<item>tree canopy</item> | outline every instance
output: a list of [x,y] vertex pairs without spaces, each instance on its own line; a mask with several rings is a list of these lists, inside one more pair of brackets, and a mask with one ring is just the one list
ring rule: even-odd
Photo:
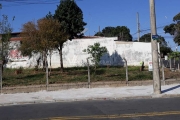
[[[58,5],[56,10],[55,11],[55,15],[54,13],[53,18],[59,21],[61,26],[61,31],[63,32],[64,36],[59,37],[61,38],[56,39],[57,42],[56,47],[59,52],[60,57],[61,71],[62,73],[63,71],[63,60],[62,55],[63,43],[67,41],[68,39],[71,40],[74,38],[80,37],[83,36],[83,33],[80,33],[84,30],[84,26],[87,24],[83,21],[83,14],[82,10],[78,7],[74,0],[60,0],[60,5]],[[50,12],[46,17],[48,18],[52,18],[52,16]]]
[[[81,32],[83,31],[86,24],[83,20],[83,14],[81,10],[77,5],[74,0],[60,0],[60,4],[58,5],[54,15],[52,15],[50,11],[44,19],[38,21],[36,26],[36,24],[32,22],[26,23],[23,27],[23,31],[22,36],[25,35],[24,39],[28,39],[23,41],[23,44],[21,48],[20,48],[24,54],[31,54],[32,50],[34,52],[42,50],[47,44],[48,50],[52,49],[56,49],[59,51],[60,59],[61,72],[63,72],[63,64],[62,51],[64,42],[66,42],[69,38],[70,40],[76,37],[80,37],[82,34]],[[32,40],[32,42],[33,46],[27,46]],[[24,49],[27,48],[23,46],[26,46],[29,49]]]
[[180,44],[180,13],[179,13],[173,17],[173,21],[176,23],[171,23],[171,24],[164,27],[165,34],[166,33],[168,33],[174,37],[174,42],[178,44],[179,46]]
[[147,34],[142,35],[139,40],[139,42],[151,42],[151,33],[147,33]]
[[38,31],[36,27],[36,23],[34,21],[30,21],[24,24],[23,25],[21,30],[22,30],[20,35],[22,39],[22,43],[19,49],[20,50],[22,55],[27,56],[31,56],[34,51],[34,53],[38,52],[38,48],[37,50],[39,44],[37,32]]
[[[40,52],[42,54],[43,58],[43,68],[45,65],[46,69],[46,73],[47,83],[46,83],[48,86],[48,78],[49,74],[48,69],[48,63],[47,56],[48,56],[50,51],[54,49],[58,43],[56,40],[63,37],[62,41],[63,40],[65,40],[64,38],[64,34],[62,31],[59,21],[52,18],[41,18],[43,19],[39,19],[36,23],[35,21],[30,21],[24,24],[22,28],[22,31],[20,35],[22,38],[22,44],[19,48],[23,55],[32,55],[32,53]],[[37,63],[38,65],[38,60]]]
[[78,37],[82,35],[81,33],[84,29],[84,27],[86,24],[83,20],[83,14],[82,10],[78,7],[74,0],[60,0],[60,5],[58,5],[56,10],[55,11],[54,18],[58,20],[61,24],[65,32],[68,33],[70,37],[69,38],[70,40],[74,38],[74,37]]
[[94,43],[94,45],[89,45],[88,48],[83,50],[83,52],[86,52],[91,55],[92,59],[92,61],[94,64],[95,69],[96,69],[100,61],[100,57],[101,58],[103,54],[107,53],[108,51],[106,47],[100,47],[100,43]]
[[[165,37],[163,37],[159,35],[159,39],[156,41],[160,43],[160,52],[164,55],[168,55],[166,54],[172,52],[171,48],[169,47],[168,47],[167,43],[164,38]],[[147,33],[147,34],[142,35],[139,40],[141,42],[151,42],[151,33]]]
[[178,60],[180,59],[180,52],[177,51],[173,51],[175,52],[172,52],[169,54],[168,55],[169,58],[172,58]]
[[[141,36],[139,41],[142,42],[151,42],[151,33],[146,33],[148,34],[145,34]],[[159,35],[158,34],[159,38],[159,39],[156,41],[160,43],[160,46],[167,46],[167,42],[165,41],[164,37],[163,37]]]
[[113,37],[118,36],[119,40],[126,41],[132,41],[132,37],[130,33],[130,29],[125,26],[120,26],[114,27],[108,26],[110,27],[106,27],[101,31],[103,32],[98,32],[93,36],[100,36],[109,37]]
[[9,50],[9,46],[11,35],[12,30],[13,30],[9,21],[8,20],[8,16],[6,15],[2,15],[2,19],[0,23],[0,27],[1,41],[1,54],[0,58],[3,62],[3,64],[6,64]]
[[30,56],[34,51],[34,53],[39,52],[46,52],[46,53],[51,49],[55,49],[56,45],[58,45],[57,39],[61,38],[63,37],[62,41],[63,39],[64,41],[64,36],[65,36],[61,29],[60,30],[61,26],[60,24],[57,20],[53,19],[49,19],[43,18],[44,19],[39,19],[37,22],[31,21],[28,22],[23,25],[21,34],[20,35],[22,38],[22,44],[19,48],[23,55],[28,55]]

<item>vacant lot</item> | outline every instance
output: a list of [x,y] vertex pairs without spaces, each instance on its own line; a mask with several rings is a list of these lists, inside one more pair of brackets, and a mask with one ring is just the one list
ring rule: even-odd
[[[16,86],[33,85],[46,84],[46,78],[45,71],[41,69],[37,70],[33,69],[24,69],[20,68],[22,69],[5,69],[3,73],[3,87]],[[52,69],[50,73],[49,80],[49,84],[65,83],[76,82],[87,82],[88,78],[88,74],[87,67],[75,67],[73,68],[65,68],[64,72],[62,73],[57,69]],[[91,82],[102,81],[125,81],[126,79],[126,71],[125,67],[101,67],[96,70],[96,73],[91,67]],[[145,67],[144,71],[140,71],[140,68],[136,66],[129,66],[128,69],[128,75],[129,81],[144,80],[151,80],[153,79],[152,74],[152,72],[148,71],[148,67]],[[179,77],[180,78],[179,72],[173,72],[168,69],[165,69],[165,78],[168,79],[175,79]],[[161,71],[160,74],[162,73]]]

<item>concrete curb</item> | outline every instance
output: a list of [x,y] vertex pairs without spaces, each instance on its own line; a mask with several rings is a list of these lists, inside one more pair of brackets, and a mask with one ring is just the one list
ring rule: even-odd
[[[152,85],[153,83],[153,81],[151,80],[148,80],[144,81],[129,81],[127,85],[126,82],[127,81],[111,81],[103,82],[105,81],[99,82],[93,82],[90,84],[91,88],[104,87],[113,87],[130,86],[143,86]],[[35,85],[31,86],[25,86],[9,87],[5,87],[2,89],[2,93],[6,94],[23,93],[37,92],[39,91],[46,90],[46,85]],[[72,83],[56,84],[50,84],[48,88],[48,91],[67,90],[68,89],[77,88],[75,89],[82,88],[88,88],[88,83],[86,82],[80,82],[78,83]],[[180,83],[180,80],[172,79],[170,79],[165,81],[165,85],[168,85],[176,83]],[[164,81],[161,81],[161,84],[164,85]]]
[[[47,103],[62,102],[67,102],[82,101],[99,100],[120,100],[137,99],[150,99],[163,98],[180,97],[180,94],[169,94],[163,93],[158,95],[152,94],[147,95],[147,94],[143,96],[138,95],[136,96],[128,96],[108,97],[94,98],[90,98],[82,99],[84,98],[74,99],[66,99],[58,98],[60,99],[47,98],[32,100],[21,102],[22,101],[18,102],[9,102],[9,104],[6,100],[6,104],[4,101],[4,103],[0,103],[0,106],[7,106],[16,105],[33,104]],[[101,88],[112,87],[116,87],[125,86],[127,86],[123,84],[125,83],[120,84],[120,86],[116,85],[117,86],[114,86],[116,82],[97,82],[97,87],[99,86]],[[152,81],[132,81],[130,86],[147,86],[150,82],[150,85],[152,85]],[[173,80],[175,79],[166,81],[166,85],[175,84],[173,83],[179,84],[180,82],[179,80]],[[140,83],[138,85],[136,83]],[[34,88],[29,87],[32,89]],[[76,83],[75,85],[77,85]],[[111,86],[112,84],[113,86]],[[25,88],[24,86],[23,88]],[[62,90],[61,88],[60,90]],[[135,82],[135,85],[134,84]],[[79,87],[79,84],[78,85]],[[162,85],[163,87],[163,84]]]
[[5,106],[20,105],[35,104],[51,103],[60,102],[68,102],[83,101],[87,101],[100,100],[98,101],[105,100],[124,100],[139,99],[152,99],[165,98],[180,97],[180,94],[161,94],[159,95],[154,95],[138,96],[129,96],[125,97],[111,98],[113,97],[105,98],[95,98],[89,99],[91,98],[87,99],[81,99],[65,100],[60,99],[44,100],[37,100],[33,101],[19,102],[1,103],[0,102],[0,106]]

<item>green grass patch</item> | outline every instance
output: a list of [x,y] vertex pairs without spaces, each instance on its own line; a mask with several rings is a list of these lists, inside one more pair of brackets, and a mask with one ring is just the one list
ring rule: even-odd
[[[46,72],[40,69],[37,71],[34,69],[24,69],[20,68],[21,72],[20,73],[16,72],[20,69],[4,69],[3,76],[3,87],[8,86],[18,86],[31,85],[35,85],[46,84]],[[83,82],[87,82],[88,80],[88,74],[87,67],[75,67],[71,68],[65,68],[63,73],[60,72],[59,69],[52,69],[49,78],[49,84],[68,83]],[[127,68],[118,66],[119,67],[100,67],[95,71],[92,67],[90,68],[91,76],[91,82],[102,81],[125,81],[126,79],[126,69]],[[152,72],[147,71],[147,70],[139,72],[140,68],[136,66],[128,66],[128,73],[129,81],[138,80],[152,80]]]

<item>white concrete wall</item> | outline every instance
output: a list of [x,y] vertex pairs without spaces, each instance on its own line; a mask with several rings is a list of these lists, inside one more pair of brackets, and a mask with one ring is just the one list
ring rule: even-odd
[[[135,42],[113,41],[117,39],[116,37],[112,37],[110,38],[100,38],[80,39],[75,39],[71,41],[68,40],[64,45],[63,52],[63,59],[64,67],[70,67],[85,66],[87,62],[86,58],[90,56],[86,53],[83,52],[84,49],[87,49],[88,45],[92,45],[97,42],[99,42],[101,46],[105,46],[108,50],[108,53],[106,54],[101,58],[100,65],[124,65],[123,57],[124,58],[128,59],[127,60],[128,65],[140,65],[140,61],[144,61],[145,65],[148,65],[148,61],[152,61],[151,50],[151,43]],[[7,65],[7,67],[21,67],[19,66],[26,67],[32,67],[36,65],[36,60],[41,56],[39,55],[35,55],[31,58],[25,57],[19,57],[17,61],[15,57],[13,62],[12,57],[10,62]],[[53,51],[52,60],[52,68],[56,68],[60,66],[60,62],[59,55],[58,51]]]

